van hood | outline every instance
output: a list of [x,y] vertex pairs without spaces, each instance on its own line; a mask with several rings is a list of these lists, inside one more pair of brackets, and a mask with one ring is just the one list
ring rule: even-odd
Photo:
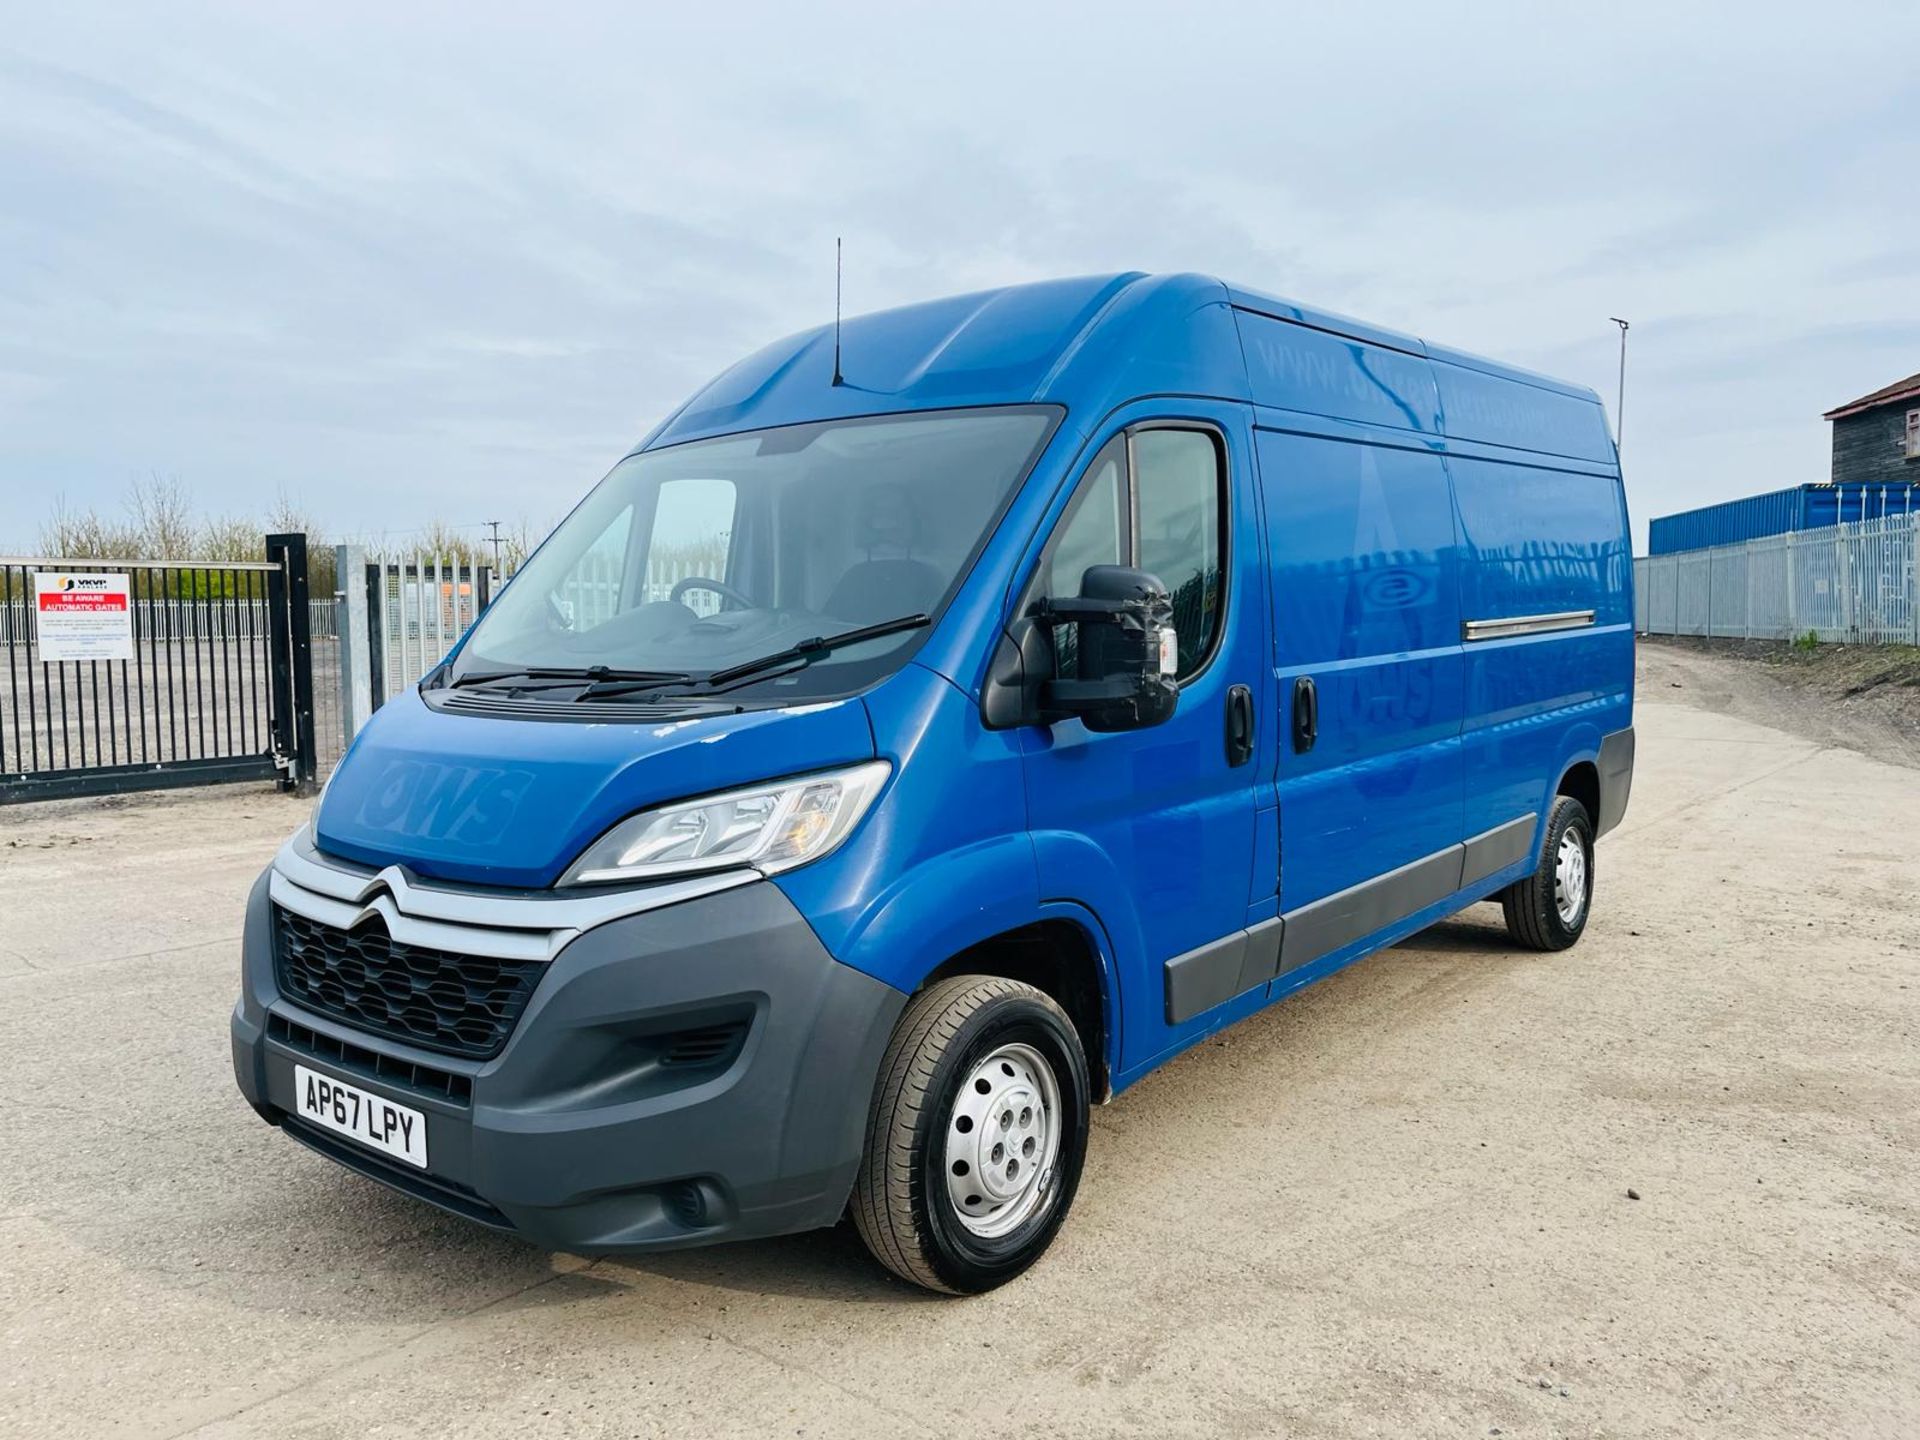
[[378,710],[335,772],[314,821],[317,847],[342,859],[378,867],[396,863],[424,878],[523,888],[550,887],[590,842],[634,812],[664,802],[874,758],[875,750],[865,706],[856,698],[803,706],[641,723],[581,723],[444,714],[431,708],[410,688]]

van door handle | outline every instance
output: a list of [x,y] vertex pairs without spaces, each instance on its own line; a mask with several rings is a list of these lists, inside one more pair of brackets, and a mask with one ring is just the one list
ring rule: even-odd
[[1251,689],[1245,685],[1233,685],[1228,692],[1226,711],[1226,757],[1230,768],[1246,764],[1253,757],[1255,715]]
[[1304,753],[1312,749],[1317,740],[1318,722],[1318,701],[1316,684],[1311,677],[1301,676],[1294,682],[1292,711],[1293,741],[1295,752]]

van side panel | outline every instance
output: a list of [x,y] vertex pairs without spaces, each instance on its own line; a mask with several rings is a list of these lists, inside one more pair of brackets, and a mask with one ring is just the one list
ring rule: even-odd
[[1433,435],[1440,431],[1440,402],[1430,365],[1419,356],[1238,309],[1235,314],[1245,355],[1249,388],[1256,405]]
[[1450,438],[1613,466],[1617,457],[1601,408],[1591,393],[1434,346],[1427,347],[1439,394],[1445,434]]
[[[1417,906],[1389,876],[1457,846],[1462,837],[1460,796],[1461,652],[1455,517],[1443,461],[1431,452],[1262,429],[1256,432],[1273,579],[1281,840],[1281,909],[1290,919],[1282,968],[1292,968],[1375,931]],[[1306,906],[1379,879],[1383,886],[1369,906],[1343,907],[1348,933],[1333,935],[1323,924],[1292,930]],[[1296,683],[1305,678],[1317,688],[1319,733],[1310,750],[1295,748],[1292,713]],[[1457,871],[1441,894],[1458,887]]]
[[[1630,558],[1619,480],[1610,474],[1456,456],[1449,458],[1462,536],[1461,613],[1469,635],[1477,622],[1571,615],[1560,630],[1468,640],[1464,645],[1466,694],[1463,733],[1466,834],[1475,837],[1523,816],[1538,816],[1563,770],[1577,760],[1595,760],[1603,737],[1629,725],[1633,666]],[[1577,618],[1591,610],[1591,624]]]

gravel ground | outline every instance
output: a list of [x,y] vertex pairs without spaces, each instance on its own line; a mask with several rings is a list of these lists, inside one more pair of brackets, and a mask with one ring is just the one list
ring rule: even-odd
[[[1823,645],[1807,648],[1770,641],[1735,641],[1659,637],[1640,640],[1643,686],[1685,688],[1691,678],[1695,687],[1687,703],[1771,724],[1826,743],[1857,749],[1891,763],[1920,768],[1920,647]],[[1705,654],[1732,663],[1693,669],[1672,663],[1670,656]]]
[[584,1262],[489,1236],[332,1167],[259,1124],[234,1093],[225,1043],[241,898],[301,805],[251,789],[0,810],[0,1382],[0,1434],[28,1436],[791,1436],[795,1435],[1912,1436],[1920,1432],[1920,909],[1912,853],[1920,774],[1836,745],[1752,665],[1666,646],[1644,650],[1639,777],[1626,824],[1600,846],[1598,907],[1582,945],[1558,957],[1514,951],[1484,906],[1336,976],[1175,1062],[1098,1113],[1080,1203],[1051,1255],[1019,1283],[972,1302],[928,1298],[888,1280],[841,1230],[652,1260]]

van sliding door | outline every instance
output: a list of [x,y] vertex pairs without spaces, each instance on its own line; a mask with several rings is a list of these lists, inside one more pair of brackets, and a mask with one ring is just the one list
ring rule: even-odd
[[1395,922],[1452,894],[1459,886],[1463,772],[1460,741],[1463,693],[1457,536],[1453,503],[1444,462],[1430,451],[1263,429],[1255,431],[1272,567],[1279,714],[1280,905],[1285,921],[1282,973],[1353,950]]

